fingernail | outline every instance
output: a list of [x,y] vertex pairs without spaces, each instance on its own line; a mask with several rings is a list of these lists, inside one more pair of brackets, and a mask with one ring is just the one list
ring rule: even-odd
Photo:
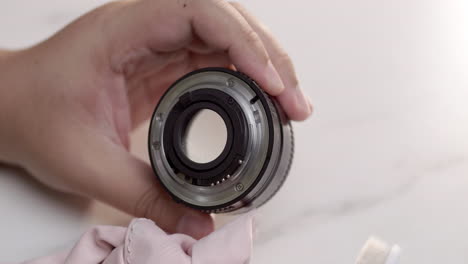
[[277,95],[281,93],[285,88],[283,83],[278,73],[271,62],[272,61],[269,61],[265,70],[265,75],[268,81],[268,85],[267,89],[271,95]]
[[309,97],[305,95],[300,87],[297,87],[296,90],[296,94],[297,104],[299,109],[302,114],[301,116],[303,116],[308,117],[312,112],[312,105]]
[[204,215],[192,212],[188,212],[180,219],[177,225],[176,232],[181,233],[189,235],[196,239],[202,238],[212,232],[214,228],[213,223],[211,219],[208,215]]

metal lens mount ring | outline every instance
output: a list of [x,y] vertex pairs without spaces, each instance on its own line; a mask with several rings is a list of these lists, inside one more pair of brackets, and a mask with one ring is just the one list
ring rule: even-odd
[[[274,100],[264,93],[256,83],[244,74],[223,68],[206,68],[189,73],[174,83],[162,97],[152,116],[149,134],[149,153],[152,166],[160,182],[176,201],[206,212],[243,212],[262,205],[276,193],[286,178],[291,165],[293,153],[293,133],[290,123]],[[224,120],[227,130],[227,140],[223,152],[212,161],[207,163],[197,163],[188,158],[183,150],[183,138],[188,125],[196,113],[204,108],[214,111]]]

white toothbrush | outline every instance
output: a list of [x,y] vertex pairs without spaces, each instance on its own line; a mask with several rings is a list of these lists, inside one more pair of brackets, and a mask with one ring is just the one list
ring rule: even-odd
[[391,246],[384,242],[376,238],[372,237],[369,238],[360,252],[357,259],[356,264],[398,264],[401,252],[400,246],[396,245]]

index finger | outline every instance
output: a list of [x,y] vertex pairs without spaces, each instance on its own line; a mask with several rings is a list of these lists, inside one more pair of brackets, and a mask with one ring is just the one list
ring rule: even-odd
[[291,58],[269,30],[239,3],[231,3],[236,9],[259,35],[265,44],[266,49],[270,55],[272,61],[284,83],[286,89],[277,98],[290,119],[295,120],[304,120],[309,117],[312,111],[312,106],[308,97],[304,93],[300,86]]
[[278,95],[282,93],[284,89],[284,85],[277,71],[274,66],[262,40],[255,30],[252,28],[242,15],[237,12],[228,2],[220,0],[206,0],[204,1],[193,1],[188,4],[187,8],[191,8],[191,24],[195,34],[209,45],[217,49],[226,51],[236,68],[256,80],[266,92],[272,95]]

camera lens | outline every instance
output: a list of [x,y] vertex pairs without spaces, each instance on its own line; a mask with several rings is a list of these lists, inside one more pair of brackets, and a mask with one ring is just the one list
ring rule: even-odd
[[206,212],[242,212],[260,206],[271,198],[281,186],[288,174],[293,154],[293,135],[290,123],[274,99],[265,94],[255,82],[242,73],[222,68],[204,68],[190,73],[175,82],[167,91],[158,103],[151,120],[149,135],[149,153],[152,166],[160,182],[176,201]]

